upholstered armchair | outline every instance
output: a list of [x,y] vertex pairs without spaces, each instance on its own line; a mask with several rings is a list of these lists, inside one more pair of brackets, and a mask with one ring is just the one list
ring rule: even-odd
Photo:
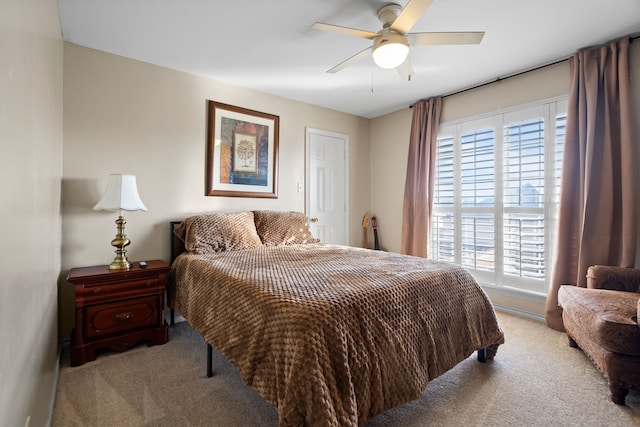
[[571,346],[580,348],[590,359],[608,381],[612,401],[623,406],[629,389],[640,389],[640,328],[638,324],[640,313],[640,269],[605,266],[597,266],[589,267],[587,274],[587,289],[570,285],[561,286],[558,296],[559,304],[563,309],[563,323]]

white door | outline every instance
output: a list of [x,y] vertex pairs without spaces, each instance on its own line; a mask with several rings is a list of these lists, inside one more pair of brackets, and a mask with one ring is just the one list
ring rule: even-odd
[[323,242],[344,245],[348,245],[348,181],[347,159],[348,147],[348,135],[308,128],[306,128],[306,156],[307,160],[306,175],[306,211],[313,234]]

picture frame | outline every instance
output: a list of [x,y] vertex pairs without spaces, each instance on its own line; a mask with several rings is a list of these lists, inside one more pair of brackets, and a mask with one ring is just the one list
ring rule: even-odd
[[247,197],[262,198],[277,198],[279,125],[279,116],[209,100],[208,105],[206,171],[206,196]]

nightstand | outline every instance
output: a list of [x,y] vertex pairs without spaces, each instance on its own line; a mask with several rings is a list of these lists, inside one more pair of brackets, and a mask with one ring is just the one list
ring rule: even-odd
[[160,260],[148,261],[146,268],[141,268],[137,261],[130,269],[110,270],[107,265],[90,267],[76,268],[70,270],[67,279],[75,287],[75,325],[72,335],[70,347],[71,352],[70,365],[77,366],[96,359],[96,350],[106,348],[117,351],[124,351],[141,341],[146,341],[148,346],[164,344],[168,341],[168,331],[164,316],[165,277],[170,268],[168,264]]

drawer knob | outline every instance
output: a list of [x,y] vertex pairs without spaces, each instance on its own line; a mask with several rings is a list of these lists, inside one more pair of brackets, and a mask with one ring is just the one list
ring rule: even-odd
[[99,286],[97,289],[96,287],[93,291],[94,294],[97,294],[101,292],[101,288]]
[[133,318],[133,313],[129,312],[125,313],[120,313],[115,315],[116,319],[121,321],[125,321],[129,320]]

